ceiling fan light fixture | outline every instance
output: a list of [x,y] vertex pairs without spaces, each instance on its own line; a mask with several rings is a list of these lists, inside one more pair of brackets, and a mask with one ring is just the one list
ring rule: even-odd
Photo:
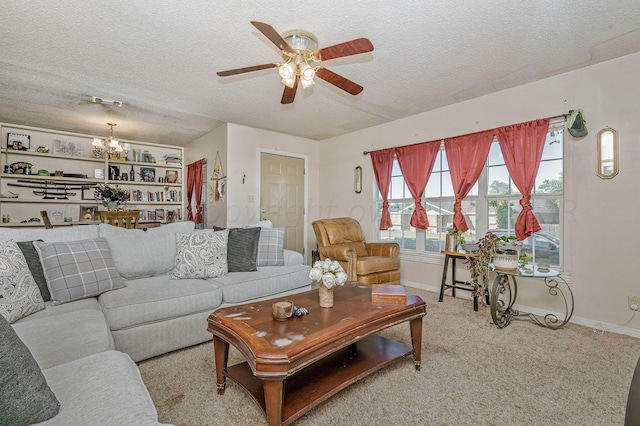
[[293,49],[299,51],[314,51],[318,48],[318,44],[317,39],[314,35],[308,32],[300,30],[291,30],[293,31],[288,31],[283,34],[282,37],[289,45]]
[[279,72],[280,76],[284,79],[293,79],[295,75],[296,71],[295,65],[290,62],[289,62],[282,64],[279,68]]
[[305,79],[301,79],[301,84],[303,89],[305,89],[315,84],[314,80],[312,79],[309,80]]
[[293,89],[295,84],[295,78],[293,77],[289,78],[284,78],[281,80],[282,84],[288,87]]
[[299,65],[299,68],[300,76],[303,82],[306,80],[307,81],[312,81],[315,76],[315,69],[308,64],[309,63],[304,62]]

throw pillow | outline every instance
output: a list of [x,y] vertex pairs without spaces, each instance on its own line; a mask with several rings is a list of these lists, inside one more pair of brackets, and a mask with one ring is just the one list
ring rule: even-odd
[[51,299],[42,267],[38,253],[34,246],[32,241],[25,241],[23,242],[17,242],[17,243],[25,258],[28,267],[33,277],[33,278],[39,289],[43,299],[46,302]]
[[111,250],[104,237],[77,241],[48,243],[37,241],[33,243],[40,257],[53,305],[80,299],[97,296],[107,291],[124,287],[124,282],[116,269],[111,256]]
[[30,272],[25,258],[20,249],[15,241],[11,239],[0,244],[0,314],[10,322],[14,322],[21,318],[38,311],[44,308],[44,302],[37,286]]
[[260,233],[259,244],[257,258],[257,266],[280,266],[284,265],[284,254],[283,250],[284,238],[284,227],[280,227],[276,228],[261,228]]
[[[249,228],[229,228],[227,247],[227,254],[228,272],[246,272],[257,271],[257,255],[261,228],[255,227]],[[224,230],[225,229],[214,226],[214,231]]]
[[219,277],[228,272],[227,257],[227,248],[228,230],[220,231],[210,231],[206,230],[187,234],[181,233],[176,233],[176,253],[173,272],[172,270],[171,279],[210,278]]
[[16,334],[13,328],[4,317],[0,316],[0,376],[0,423],[4,425],[25,425],[39,423],[49,419],[58,413],[60,406],[59,402],[47,383],[36,361],[29,350]]

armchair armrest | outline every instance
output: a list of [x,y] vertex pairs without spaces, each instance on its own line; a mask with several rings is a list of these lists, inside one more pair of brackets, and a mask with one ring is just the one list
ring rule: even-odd
[[356,251],[352,247],[345,245],[334,245],[320,248],[320,251],[323,257],[344,262],[349,262],[354,261],[357,257]]
[[379,256],[396,257],[399,255],[400,249],[399,245],[396,243],[375,242],[373,243],[365,243],[367,251],[370,256]]

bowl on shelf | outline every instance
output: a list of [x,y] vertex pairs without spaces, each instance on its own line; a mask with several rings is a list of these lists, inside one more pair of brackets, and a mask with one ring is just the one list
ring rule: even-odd
[[462,249],[466,251],[464,252],[474,252],[478,251],[479,247],[480,246],[476,243],[464,243],[466,244],[461,244]]

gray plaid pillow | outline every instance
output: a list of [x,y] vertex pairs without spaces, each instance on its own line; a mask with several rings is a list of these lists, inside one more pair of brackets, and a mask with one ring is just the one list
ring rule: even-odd
[[109,246],[104,238],[64,242],[47,243],[39,241],[33,241],[34,245],[39,254],[53,305],[85,298],[97,296],[107,291],[126,286],[114,265]]
[[280,266],[284,265],[284,255],[283,251],[284,237],[284,227],[280,227],[276,228],[261,228],[259,242],[257,258],[256,262],[257,266]]

